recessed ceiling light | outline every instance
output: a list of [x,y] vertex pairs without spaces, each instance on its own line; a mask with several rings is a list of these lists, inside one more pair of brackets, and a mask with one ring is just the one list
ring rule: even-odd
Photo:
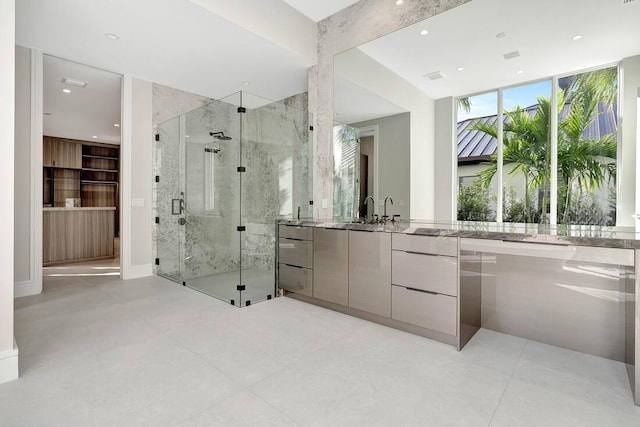
[[424,29],[425,30],[420,31],[420,35],[424,35],[423,36],[428,34],[428,30]]
[[191,136],[189,135],[185,135],[185,138],[189,138]]
[[118,40],[119,38],[119,36],[113,33],[105,33],[105,37],[106,37],[111,40]]
[[249,83],[251,82],[246,81],[243,81],[242,84],[246,86],[251,84]]
[[66,89],[62,89],[62,92],[68,94],[72,93],[71,92],[71,90],[69,89],[64,88]]
[[464,71],[464,68],[463,67],[459,67],[456,69],[459,73],[460,72]]
[[99,137],[97,135],[93,135],[92,137],[93,139],[97,139]]
[[522,74],[525,72],[523,70],[519,70],[515,72],[518,74]]
[[112,126],[116,127],[120,127],[120,124],[116,123]]
[[496,33],[496,38],[502,38],[506,37],[506,33],[502,32],[497,34]]
[[399,6],[405,3],[404,2],[403,0],[402,0],[396,0],[395,4]]
[[580,40],[582,37],[582,35],[576,35],[571,38],[575,41]]

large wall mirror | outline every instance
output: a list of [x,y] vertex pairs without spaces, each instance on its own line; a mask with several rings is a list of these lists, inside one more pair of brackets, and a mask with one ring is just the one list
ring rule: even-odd
[[[336,168],[334,200],[342,199],[336,210],[355,216],[373,212],[362,203],[368,195],[375,200],[375,213],[382,215],[384,198],[389,195],[395,202],[387,205],[388,214],[401,214],[402,218],[425,219],[424,198],[433,198],[436,219],[598,225],[632,225],[635,209],[637,92],[640,85],[640,3],[615,0],[578,0],[529,2],[522,0],[476,0],[339,54],[334,57],[334,150],[343,166]],[[351,137],[356,143],[339,143]]]

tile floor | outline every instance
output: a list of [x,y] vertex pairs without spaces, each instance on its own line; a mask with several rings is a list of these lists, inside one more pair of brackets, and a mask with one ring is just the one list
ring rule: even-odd
[[633,405],[625,365],[482,329],[462,352],[436,342],[293,300],[285,297],[240,309],[155,276],[122,283],[117,277],[89,267],[46,276],[44,294],[16,299],[16,333],[20,351],[21,378],[0,386],[0,426],[87,426],[91,425],[176,426],[640,426],[640,408]]

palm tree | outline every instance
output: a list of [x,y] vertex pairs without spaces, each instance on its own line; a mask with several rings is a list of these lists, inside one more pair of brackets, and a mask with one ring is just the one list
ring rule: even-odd
[[[616,136],[610,133],[599,139],[584,138],[584,131],[598,116],[597,106],[601,95],[596,89],[582,89],[580,96],[571,96],[570,110],[564,120],[559,120],[558,145],[558,180],[562,189],[559,199],[559,216],[564,223],[568,222],[568,214],[571,201],[572,189],[575,183],[580,189],[592,190],[600,187],[607,180],[616,178]],[[540,96],[534,115],[519,106],[513,111],[504,111],[503,148],[503,163],[512,165],[508,176],[521,174],[525,181],[525,222],[531,222],[531,201],[529,195],[529,189],[542,188],[542,198],[539,209],[543,216],[548,212],[549,197],[547,191],[550,182],[551,172],[550,149],[551,99]],[[493,154],[486,169],[480,173],[483,184],[487,188],[497,171],[497,155]],[[497,139],[497,125],[479,120],[470,125],[469,129],[481,131]],[[559,90],[558,95],[558,110],[554,113],[559,115],[564,104],[564,90]]]
[[558,176],[563,194],[558,198],[563,202],[559,206],[563,224],[568,222],[574,182],[580,190],[594,190],[601,187],[605,180],[615,180],[616,174],[617,141],[615,134],[607,134],[598,139],[584,137],[585,130],[596,120],[598,114],[597,107],[600,100],[600,95],[594,87],[583,89],[579,97],[575,97],[568,115],[559,125],[558,142]]

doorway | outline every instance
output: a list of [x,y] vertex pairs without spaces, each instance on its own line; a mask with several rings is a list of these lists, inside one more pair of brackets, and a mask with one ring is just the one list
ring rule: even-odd
[[42,62],[42,105],[43,109],[42,136],[42,179],[42,272],[45,285],[63,284],[65,278],[76,276],[100,278],[111,280],[120,276],[120,250],[119,239],[120,217],[120,179],[121,107],[122,75],[49,55],[44,55]]

